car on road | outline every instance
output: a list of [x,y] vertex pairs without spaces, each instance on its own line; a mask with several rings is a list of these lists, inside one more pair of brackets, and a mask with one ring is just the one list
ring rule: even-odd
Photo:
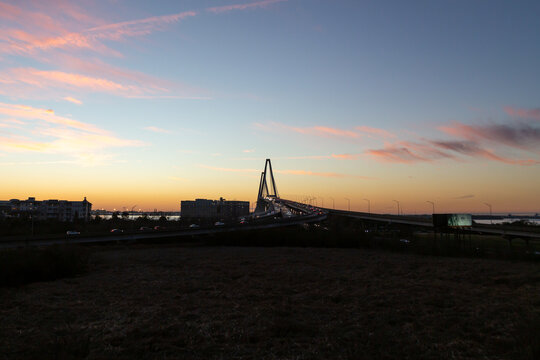
[[225,224],[225,223],[218,221],[216,222],[215,222],[214,226],[224,226]]
[[192,224],[188,227],[192,229],[199,228],[201,227],[197,224]]
[[109,232],[114,233],[122,233],[125,231],[121,229],[111,229],[111,231]]
[[150,227],[148,227],[142,226],[144,227],[140,227],[139,230],[140,231],[150,231],[154,230]]
[[79,231],[69,230],[66,233],[66,235],[70,236],[79,235],[80,235],[80,232]]

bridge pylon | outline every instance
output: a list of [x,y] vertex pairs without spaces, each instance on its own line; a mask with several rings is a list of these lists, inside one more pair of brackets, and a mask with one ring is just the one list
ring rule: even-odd
[[255,211],[256,213],[263,212],[267,211],[268,203],[266,200],[268,198],[279,198],[276,186],[271,163],[271,159],[266,159],[264,170],[261,174],[259,189],[257,199],[257,205]]

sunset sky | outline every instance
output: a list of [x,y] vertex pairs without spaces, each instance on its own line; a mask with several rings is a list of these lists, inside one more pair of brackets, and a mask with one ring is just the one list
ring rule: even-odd
[[294,200],[316,197],[318,205],[347,209],[347,197],[353,210],[366,211],[369,198],[372,212],[396,213],[396,199],[405,213],[431,213],[431,200],[438,212],[490,212],[485,202],[493,205],[493,212],[540,212],[540,1],[472,1],[250,0],[181,0],[171,1],[97,0],[38,0],[0,1],[0,200],[19,198],[82,200],[85,195],[95,208],[140,208],[178,211],[181,200],[197,198],[255,200],[264,160],[271,157],[280,196]]

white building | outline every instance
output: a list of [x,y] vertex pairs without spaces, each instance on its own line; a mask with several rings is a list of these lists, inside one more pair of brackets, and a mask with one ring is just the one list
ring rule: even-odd
[[34,216],[37,220],[45,220],[72,221],[79,219],[86,221],[90,220],[90,214],[92,205],[85,197],[83,201],[72,201],[51,199],[49,200],[37,201],[34,197],[30,197],[26,200],[12,199],[8,201],[0,201],[0,212],[13,216],[26,214]]

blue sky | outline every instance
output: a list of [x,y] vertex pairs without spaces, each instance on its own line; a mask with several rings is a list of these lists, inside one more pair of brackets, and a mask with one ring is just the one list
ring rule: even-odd
[[[539,3],[534,1],[367,1],[323,0],[75,1],[50,1],[2,1],[0,9],[0,168],[10,176],[1,182],[0,197],[77,198],[87,195],[96,207],[121,207],[134,202],[146,208],[175,209],[181,199],[227,197],[254,201],[263,160],[272,157],[281,193],[297,197],[336,198],[336,206],[346,206],[345,196],[353,199],[352,207],[362,211],[365,197],[372,199],[374,211],[391,211],[393,198],[400,197],[409,213],[427,211],[426,201],[435,199],[442,211],[485,211],[484,201],[493,202],[500,211],[538,211],[540,195],[535,186],[540,179],[540,74]],[[37,172],[40,181],[31,181]]]

